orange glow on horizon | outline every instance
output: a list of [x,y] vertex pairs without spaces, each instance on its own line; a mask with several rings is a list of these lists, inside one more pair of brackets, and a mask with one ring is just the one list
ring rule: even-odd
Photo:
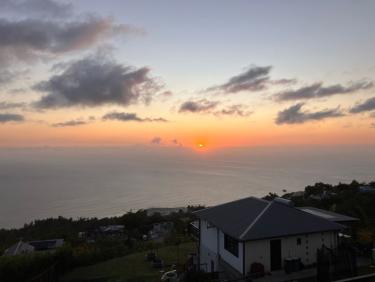
[[[162,141],[160,146],[167,147],[174,147],[179,146],[192,149],[198,153],[212,152],[222,148],[257,146],[305,145],[356,144],[375,144],[375,130],[369,127],[369,121],[360,119],[329,120],[323,123],[308,123],[301,125],[288,125],[278,126],[271,120],[248,124],[244,120],[228,119],[219,123],[215,120],[203,120],[199,124],[192,121],[184,122],[178,126],[174,123],[158,123],[112,122],[94,121],[81,126],[56,128],[44,123],[11,123],[0,125],[0,147],[69,146],[124,146],[138,144],[157,146],[149,142],[155,137],[160,137]],[[49,123],[64,121],[63,118],[56,119]],[[39,120],[40,116],[34,116],[33,120]]]

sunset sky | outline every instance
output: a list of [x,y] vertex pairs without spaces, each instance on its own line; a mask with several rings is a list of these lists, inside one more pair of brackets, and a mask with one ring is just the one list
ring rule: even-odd
[[223,1],[169,1],[79,0],[75,1],[29,0],[0,0],[0,147],[79,146],[121,146],[130,145],[204,147],[208,148],[269,145],[375,144],[375,16],[375,1]]

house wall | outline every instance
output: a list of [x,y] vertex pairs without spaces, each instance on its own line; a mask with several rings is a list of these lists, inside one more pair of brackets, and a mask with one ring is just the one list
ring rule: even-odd
[[[284,259],[291,257],[300,257],[303,264],[308,265],[315,263],[317,250],[322,247],[323,244],[330,248],[337,248],[337,232],[325,232],[323,233],[317,233],[302,235],[279,238],[274,238],[271,240],[277,239],[281,239],[281,244],[282,266],[283,268]],[[246,242],[245,249],[245,254],[246,264],[245,262],[246,273],[250,271],[251,264],[255,262],[263,264],[265,268],[265,271],[270,271],[270,264],[271,260],[270,255],[270,244],[271,238],[266,240],[259,240]],[[296,244],[299,237],[302,240],[300,245]]]
[[200,261],[201,269],[204,271],[211,272],[211,261],[215,262],[214,263],[214,271],[218,271],[219,257],[237,271],[241,273],[243,272],[243,243],[239,242],[239,250],[238,257],[227,251],[224,247],[224,233],[213,226],[210,226],[208,222],[204,220],[201,220],[200,233]]
[[224,233],[220,231],[219,232],[219,248],[221,259],[228,263],[229,264],[236,270],[242,274],[243,272],[243,243],[239,241],[239,248],[238,257],[227,251],[224,247]]
[[217,242],[218,234],[218,230],[216,227],[210,226],[208,222],[204,220],[201,220],[200,227],[200,267],[202,271],[211,272],[211,261],[215,262],[214,263],[214,271],[217,271],[218,259],[218,240]]

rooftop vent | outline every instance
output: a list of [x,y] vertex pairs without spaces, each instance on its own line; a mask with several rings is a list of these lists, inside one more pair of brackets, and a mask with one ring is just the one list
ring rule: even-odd
[[291,207],[294,207],[294,203],[290,200],[284,199],[285,198],[275,197],[273,201],[277,203],[283,204]]

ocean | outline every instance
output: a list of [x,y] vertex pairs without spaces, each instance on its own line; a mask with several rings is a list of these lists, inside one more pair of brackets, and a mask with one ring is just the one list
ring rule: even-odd
[[36,219],[61,216],[77,218],[82,217],[100,217],[120,215],[129,211],[154,207],[172,207],[201,204],[211,205],[249,196],[263,196],[271,192],[282,194],[283,188],[289,192],[303,190],[305,186],[320,182],[335,184],[342,182],[349,182],[355,179],[360,182],[375,181],[375,148],[367,146],[307,147],[264,147],[215,150],[202,152],[181,148],[169,148],[146,146],[133,146],[120,148],[50,148],[0,149],[0,228],[19,227]]

